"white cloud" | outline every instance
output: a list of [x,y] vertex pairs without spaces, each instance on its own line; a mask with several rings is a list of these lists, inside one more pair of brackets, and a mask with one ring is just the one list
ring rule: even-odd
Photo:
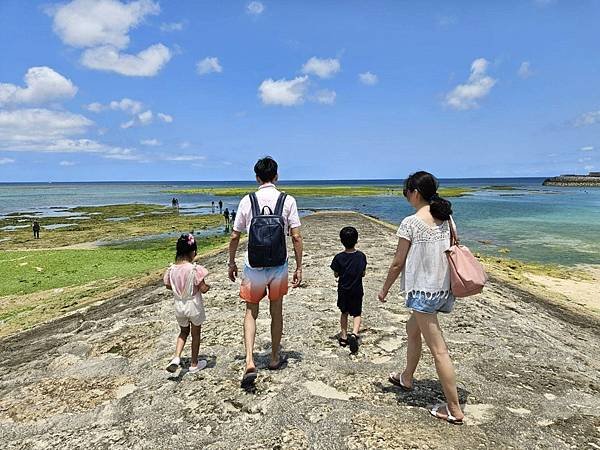
[[2,165],[11,164],[15,162],[15,160],[11,158],[3,157],[1,158],[0,159],[0,165]]
[[94,123],[82,115],[67,112],[36,108],[20,109],[8,111],[0,110],[0,149],[5,151],[24,152],[65,153],[88,153],[111,159],[144,160],[142,156],[136,153],[134,149],[117,147],[86,138],[77,138],[75,136],[85,134]]
[[271,105],[294,106],[304,102],[304,96],[308,87],[308,76],[301,76],[290,80],[281,79],[279,80],[267,79],[263,81],[259,87],[259,94],[261,99],[264,104]]
[[50,15],[53,16],[53,29],[65,44],[75,47],[86,48],[108,45],[118,49],[124,49],[129,45],[130,39],[128,35],[129,31],[138,25],[148,15],[157,15],[160,11],[159,4],[149,0],[140,0],[124,3],[117,0],[75,0],[68,3],[59,5],[49,10]]
[[133,119],[130,120],[121,124],[120,127],[123,129],[127,129],[133,127],[136,123],[137,122]]
[[448,106],[458,110],[467,110],[479,107],[478,101],[487,96],[497,81],[486,74],[489,62],[484,58],[480,58],[473,61],[471,68],[471,73],[467,83],[458,85],[450,92],[446,95],[445,104]]
[[[123,98],[120,100],[112,100],[109,104],[105,105],[95,102],[86,106],[87,109],[94,112],[99,112],[107,110],[121,111],[133,116],[131,119],[121,124],[121,128],[126,129],[138,125],[148,125],[153,123],[155,115],[152,110],[146,109],[146,111],[142,102],[128,98]],[[156,117],[165,123],[169,123],[173,122],[173,116],[163,113],[157,113]]]
[[33,108],[35,109],[22,109],[7,111],[0,111],[0,148],[11,149],[17,149],[28,146],[34,146],[58,139],[62,139],[68,136],[80,134],[87,131],[94,123],[83,116],[67,112]]
[[136,114],[140,112],[143,108],[143,104],[139,101],[128,98],[124,98],[118,101],[111,101],[109,105],[110,109],[115,110],[120,110],[126,112],[130,114]]
[[159,118],[161,120],[166,123],[172,123],[173,121],[173,117],[170,115],[162,113],[158,113],[157,115]]
[[180,148],[182,149],[186,149],[190,147],[191,145],[192,144],[188,141],[182,141],[179,145]]
[[171,23],[162,23],[160,26],[160,30],[164,32],[168,32],[181,31],[184,29],[184,22],[173,22]]
[[323,59],[315,57],[311,57],[302,67],[302,73],[307,74],[313,74],[321,78],[330,78],[338,72],[339,72],[341,67],[338,59]]
[[576,118],[574,122],[574,126],[579,127],[593,125],[600,122],[600,110],[596,111],[593,111],[581,114],[580,116]]
[[592,146],[585,146],[580,148],[581,151],[590,151],[594,150],[594,147]]
[[246,10],[248,14],[255,15],[259,15],[263,13],[265,9],[265,7],[263,3],[259,1],[251,1],[247,6]]
[[183,161],[199,161],[204,160],[207,158],[205,156],[197,155],[164,155],[159,159],[166,161],[182,162]]
[[332,90],[323,89],[316,92],[314,99],[317,103],[325,104],[329,104],[330,105],[335,103],[336,96],[336,92]]
[[374,74],[369,71],[362,73],[359,74],[359,81],[366,85],[373,85],[377,84],[379,80],[377,75]]
[[76,165],[76,163],[72,161],[66,160],[64,160],[59,162],[59,165],[65,167],[70,167]]
[[127,76],[154,76],[170,59],[173,52],[161,43],[152,45],[136,54],[122,53],[130,44],[129,32],[143,21],[146,16],[159,14],[160,10],[158,3],[148,0],[137,0],[126,3],[116,0],[74,0],[68,3],[58,5],[48,10],[53,19],[53,27],[56,34],[69,46],[86,49],[81,56],[81,63],[91,69],[115,72]]
[[520,78],[526,79],[532,76],[533,72],[531,68],[531,65],[529,61],[526,61],[522,62],[517,72]]
[[147,146],[161,146],[162,144],[162,142],[156,139],[148,139],[146,140],[142,140],[141,139],[140,144]]
[[92,69],[115,72],[127,76],[155,76],[172,57],[172,53],[167,47],[162,44],[155,44],[142,51],[135,55],[133,54],[120,53],[116,48],[108,46],[103,46],[85,50],[81,58],[81,63],[85,66]]
[[221,73],[223,69],[217,57],[207,57],[202,60],[198,61],[196,68],[198,74],[201,75],[208,74],[213,72],[217,73]]
[[20,87],[12,84],[4,83],[0,83],[0,106],[14,104],[40,104],[56,100],[70,98],[74,97],[78,89],[70,80],[48,67],[30,67],[24,77],[25,87]]
[[587,171],[591,171],[593,170],[595,166],[593,165],[585,165],[583,168]]
[[106,108],[102,104],[97,102],[93,102],[85,106],[85,107],[88,111],[98,113],[104,110]]
[[147,125],[153,122],[153,113],[151,110],[147,110],[140,114],[138,116],[139,123],[142,125]]

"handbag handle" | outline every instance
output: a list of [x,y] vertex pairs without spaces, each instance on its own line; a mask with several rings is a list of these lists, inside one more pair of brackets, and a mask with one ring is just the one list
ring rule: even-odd
[[460,243],[457,232],[454,220],[453,219],[451,215],[449,219],[450,237],[450,246],[454,246],[454,245],[458,246]]

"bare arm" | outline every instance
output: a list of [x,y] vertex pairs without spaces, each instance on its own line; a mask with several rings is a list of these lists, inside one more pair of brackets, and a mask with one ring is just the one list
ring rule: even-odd
[[210,287],[210,285],[206,284],[204,280],[200,283],[199,288],[200,292],[203,294],[209,291]]
[[381,290],[378,297],[381,302],[385,302],[385,299],[390,289],[404,268],[407,255],[411,245],[411,242],[400,237],[394,258],[388,272],[387,277]]
[[238,269],[235,261],[236,255],[240,240],[241,236],[241,232],[235,231],[232,231],[229,246],[229,255],[228,274],[231,281],[235,282],[236,278],[238,274]]
[[292,287],[296,288],[299,286],[302,280],[302,267],[303,245],[303,240],[300,232],[300,228],[297,227],[290,230],[294,251],[296,263],[296,268],[294,272],[292,283]]

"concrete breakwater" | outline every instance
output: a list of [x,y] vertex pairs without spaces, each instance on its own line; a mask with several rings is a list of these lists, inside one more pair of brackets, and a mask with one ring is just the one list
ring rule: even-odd
[[562,175],[554,177],[547,178],[543,183],[544,186],[563,186],[596,187],[600,187],[600,172],[591,172],[587,175]]

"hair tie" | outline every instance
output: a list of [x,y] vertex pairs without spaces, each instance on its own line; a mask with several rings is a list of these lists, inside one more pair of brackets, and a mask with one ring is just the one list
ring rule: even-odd
[[430,203],[436,200],[440,200],[442,198],[436,193],[435,193],[430,197],[429,201]]

